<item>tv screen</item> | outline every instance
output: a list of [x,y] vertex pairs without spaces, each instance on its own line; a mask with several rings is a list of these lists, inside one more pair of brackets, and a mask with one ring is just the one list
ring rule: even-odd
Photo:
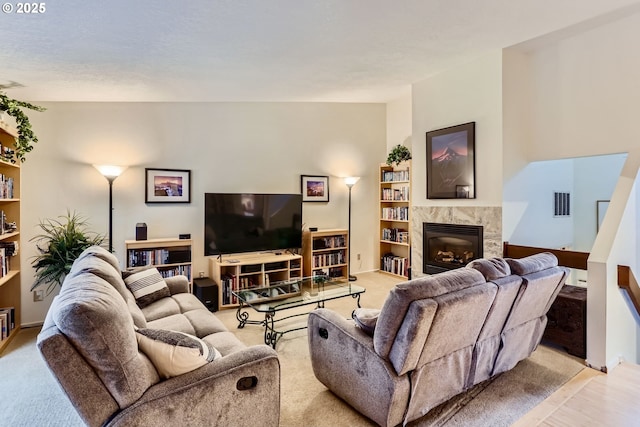
[[302,247],[302,196],[298,194],[263,194],[231,193],[205,193],[205,256],[235,253],[279,250],[297,248]]

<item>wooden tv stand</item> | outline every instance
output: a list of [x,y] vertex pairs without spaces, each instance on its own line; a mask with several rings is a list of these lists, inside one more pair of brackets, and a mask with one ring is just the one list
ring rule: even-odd
[[273,283],[302,277],[302,256],[283,252],[279,255],[272,253],[253,253],[224,255],[221,257],[213,256],[209,258],[209,269],[210,276],[219,287],[219,303],[221,309],[225,308],[238,307],[238,300],[231,294],[231,290],[251,289],[257,287],[263,287]]

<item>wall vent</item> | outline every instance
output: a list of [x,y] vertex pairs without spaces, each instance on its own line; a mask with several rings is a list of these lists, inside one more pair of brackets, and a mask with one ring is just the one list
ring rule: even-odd
[[570,216],[571,211],[570,194],[569,192],[554,192],[554,217],[566,217]]

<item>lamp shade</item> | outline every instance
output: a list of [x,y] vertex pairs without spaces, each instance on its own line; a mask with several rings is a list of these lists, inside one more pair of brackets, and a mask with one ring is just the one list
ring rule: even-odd
[[126,167],[121,166],[109,165],[94,165],[95,168],[104,176],[109,180],[113,180],[122,174]]
[[347,177],[343,179],[345,183],[350,189],[354,185],[359,181],[360,177]]

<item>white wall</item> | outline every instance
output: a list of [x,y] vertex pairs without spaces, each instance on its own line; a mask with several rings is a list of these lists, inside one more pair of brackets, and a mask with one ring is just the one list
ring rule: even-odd
[[640,87],[637,76],[640,69],[640,58],[636,42],[640,36],[640,12],[546,46],[530,53],[531,71],[534,99],[531,111],[533,136],[528,152],[531,160],[562,158],[628,152],[637,148],[640,137],[640,129],[637,125],[637,106],[640,101]]
[[559,248],[573,246],[574,237],[573,228],[573,216],[567,217],[554,217],[554,192],[568,192],[573,193],[573,160],[559,160],[557,161],[533,162],[528,165],[504,184],[503,229],[503,239],[513,244],[543,247]]
[[595,240],[597,230],[596,201],[601,200],[610,200],[627,156],[625,153],[605,156],[582,157],[573,160],[574,170],[573,206],[572,212],[574,231],[573,250],[589,252]]
[[638,204],[640,156],[636,153],[627,158],[620,178],[616,186],[607,212],[590,255],[588,264],[587,339],[587,361],[590,365],[600,369],[612,369],[621,360],[627,360],[633,363],[640,363],[640,353],[638,349],[638,337],[640,333],[637,314],[630,302],[626,293],[618,287],[617,265],[630,266],[636,278],[640,277],[640,266],[638,240],[640,210]]
[[[596,236],[596,200],[610,200],[627,154],[608,155],[533,162],[505,181],[504,193],[503,232],[504,239],[514,244],[557,248],[566,247],[579,251],[590,252]],[[553,217],[553,195],[555,191],[571,192],[571,217]]]
[[[347,188],[340,178],[351,175],[362,176],[352,193],[352,257],[362,253],[361,261],[352,263],[352,273],[375,269],[374,256],[377,241],[376,226],[378,166],[386,157],[386,112],[383,104],[262,103],[48,103],[46,113],[32,113],[32,123],[40,141],[23,166],[22,175],[22,274],[23,325],[43,321],[52,297],[35,304],[29,289],[34,280],[30,260],[35,253],[35,244],[29,241],[38,231],[36,226],[40,219],[62,216],[69,208],[87,217],[93,230],[106,234],[108,229],[108,183],[91,164],[115,164],[130,166],[114,183],[113,231],[115,253],[124,266],[124,239],[135,239],[135,223],[147,222],[149,238],[177,237],[179,233],[191,233],[194,243],[194,271],[208,271],[203,252],[203,193],[208,192],[300,192],[300,174],[330,175],[330,203],[304,203],[302,220],[307,226],[347,228],[348,223]],[[187,169],[192,170],[192,203],[183,205],[144,205],[144,167]]]
[[[413,84],[412,117],[413,177],[412,186],[413,206],[500,206],[502,201],[502,51],[494,51],[468,63]],[[475,147],[476,159],[476,199],[468,199],[426,200],[426,132],[472,121],[476,122],[476,143]]]
[[[412,101],[411,92],[405,96],[388,102],[387,104],[387,153],[398,144],[406,146],[412,152],[412,142],[411,138],[412,124]],[[382,161],[387,161],[386,158]]]
[[[623,247],[630,248],[627,237],[637,244],[637,228],[618,227],[625,211],[629,195],[633,193],[628,180],[634,181],[639,165],[640,129],[637,125],[637,106],[640,102],[640,88],[637,77],[640,67],[640,56],[636,42],[640,36],[640,14],[636,11],[615,21],[589,26],[584,25],[577,31],[566,32],[555,39],[547,35],[543,43],[536,41],[515,48],[521,57],[519,67],[504,68],[505,75],[518,74],[525,76],[519,80],[524,94],[520,110],[528,111],[529,121],[524,126],[527,130],[527,137],[511,141],[519,147],[505,154],[505,163],[522,160],[516,153],[524,152],[528,161],[571,158],[604,154],[629,153],[622,179],[618,181],[605,221],[592,249],[589,264],[588,322],[587,355],[589,362],[596,367],[606,367],[618,353],[638,363],[640,353],[631,352],[624,340],[629,340],[628,327],[634,331],[630,335],[634,337],[640,332],[628,312],[623,315],[622,292],[617,288],[615,268],[617,264],[624,264]],[[526,73],[522,73],[522,62],[527,64]],[[635,219],[639,214],[630,209]],[[634,341],[631,346],[637,348]]]

